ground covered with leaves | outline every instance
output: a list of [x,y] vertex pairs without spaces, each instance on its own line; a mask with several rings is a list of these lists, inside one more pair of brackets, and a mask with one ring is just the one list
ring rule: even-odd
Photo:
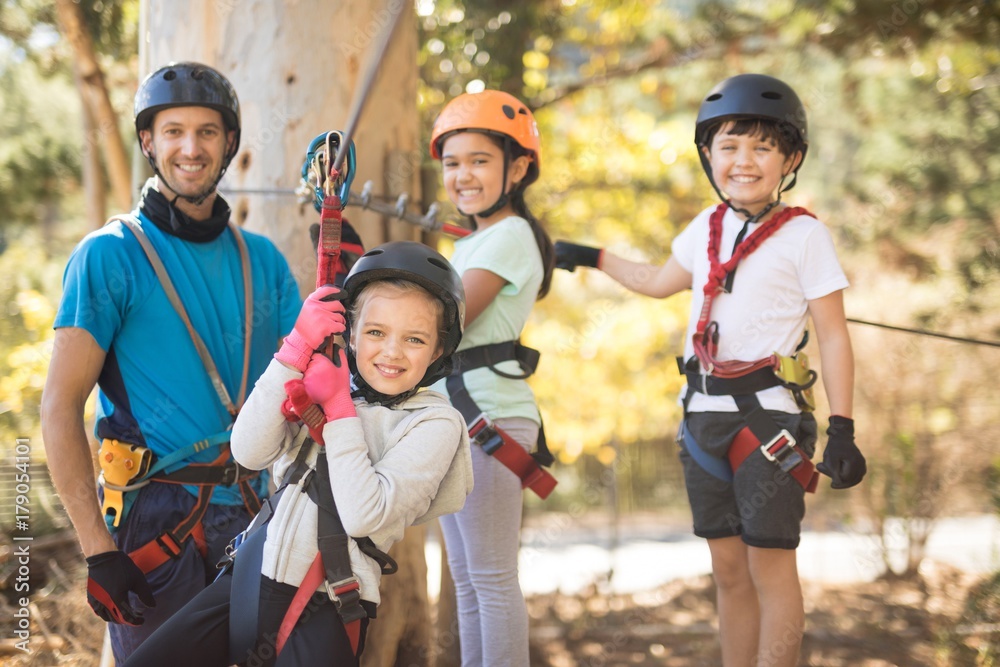
[[[947,567],[926,564],[919,579],[888,579],[860,585],[829,585],[805,582],[807,628],[800,664],[818,667],[1000,667],[1000,574],[978,578]],[[608,594],[595,586],[572,595],[555,593],[530,596],[532,665],[538,667],[702,667],[721,665],[716,635],[713,582],[709,576],[674,581],[638,594]],[[44,573],[33,576],[31,602],[31,654],[25,654],[15,648],[13,617],[18,605],[9,566],[0,587],[0,665],[89,667],[98,665],[104,626],[91,613],[84,594],[85,572],[71,547],[45,559]]]
[[[799,664],[820,667],[983,667],[1000,665],[1000,575],[987,579],[972,577],[950,568],[933,566],[918,579],[887,579],[861,585],[834,585],[805,582],[807,626]],[[670,582],[656,589],[629,595],[605,595],[595,588],[578,595],[548,594],[528,599],[532,619],[532,664],[568,667],[576,665],[658,667],[713,667],[721,664],[714,605],[715,589],[710,575]]]

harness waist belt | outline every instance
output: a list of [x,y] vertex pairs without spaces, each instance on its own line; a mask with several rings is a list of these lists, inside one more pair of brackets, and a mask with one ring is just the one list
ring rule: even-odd
[[697,358],[692,356],[686,363],[678,356],[677,360],[679,372],[685,376],[689,387],[695,390],[708,395],[725,395],[750,394],[777,386],[782,386],[782,383],[771,368],[761,368],[739,377],[733,378],[722,378],[702,373]]
[[[202,520],[209,507],[214,486],[225,483],[208,481],[209,475],[222,480],[232,476],[233,482],[238,484],[246,509],[251,516],[255,516],[261,509],[261,501],[248,481],[259,472],[241,469],[249,474],[242,476],[237,474],[238,467],[232,460],[227,446],[214,462],[206,464],[192,464],[166,477],[154,476],[150,481],[200,485],[197,500],[189,513],[173,530],[167,531],[128,554],[144,573],[148,573],[172,559],[179,557],[187,540],[191,537],[203,559],[207,554],[207,547]],[[183,481],[174,477],[191,469],[204,471],[204,481]],[[223,472],[228,467],[232,473]]]
[[[518,341],[506,341],[504,342],[478,346],[455,353],[454,358],[455,372],[465,372],[484,367],[488,367],[495,373],[503,377],[514,379],[525,379],[533,374],[537,368],[541,353],[529,347],[523,345]],[[496,365],[502,362],[512,360],[518,362],[523,372],[519,375],[508,374],[496,369]]]
[[[548,498],[558,481],[543,466],[551,465],[555,460],[547,448],[543,425],[539,430],[538,451],[531,455],[507,433],[495,425],[473,400],[465,385],[462,373],[486,366],[500,376],[515,379],[525,379],[535,371],[540,353],[515,341],[505,342],[474,347],[460,352],[453,373],[447,378],[446,385],[452,404],[463,416],[468,427],[471,442],[482,447],[484,452],[498,460],[521,480],[522,488],[529,488],[543,499]],[[496,370],[495,364],[515,359],[524,371],[522,375],[512,375]]]
[[151,480],[159,482],[189,485],[210,486],[218,485],[227,486],[257,477],[261,471],[248,469],[241,466],[232,459],[223,465],[205,464],[190,464],[169,474],[155,475]]

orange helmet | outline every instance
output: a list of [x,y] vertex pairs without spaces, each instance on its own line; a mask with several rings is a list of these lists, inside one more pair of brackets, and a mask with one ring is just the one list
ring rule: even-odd
[[444,139],[451,134],[460,131],[475,131],[508,137],[528,152],[533,160],[521,184],[527,186],[538,178],[540,170],[540,140],[536,122],[530,110],[515,97],[505,92],[493,90],[485,90],[478,93],[468,93],[460,95],[447,104],[434,123],[430,143],[430,153],[433,159],[441,159],[441,149]]

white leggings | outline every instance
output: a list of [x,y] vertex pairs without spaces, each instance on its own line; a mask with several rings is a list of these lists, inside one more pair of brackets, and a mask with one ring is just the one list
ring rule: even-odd
[[[474,489],[460,513],[445,516],[440,519],[456,593],[462,661],[462,667],[529,667],[527,611],[518,579],[518,556],[522,510],[522,492],[520,480],[502,464],[473,446],[472,453]],[[520,418],[497,419],[496,424],[530,451],[537,441],[539,425],[531,420]]]

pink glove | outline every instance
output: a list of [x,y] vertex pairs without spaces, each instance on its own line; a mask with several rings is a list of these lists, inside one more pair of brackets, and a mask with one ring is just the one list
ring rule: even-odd
[[329,336],[342,333],[346,330],[345,311],[342,301],[343,293],[335,286],[324,286],[314,291],[305,301],[292,331],[285,339],[275,358],[301,372],[305,371],[313,352],[320,348]]
[[350,372],[344,351],[338,350],[340,357],[340,366],[335,365],[329,358],[320,353],[313,354],[305,371],[303,379],[308,396],[321,406],[328,422],[343,418],[356,416],[356,411],[350,395]]

